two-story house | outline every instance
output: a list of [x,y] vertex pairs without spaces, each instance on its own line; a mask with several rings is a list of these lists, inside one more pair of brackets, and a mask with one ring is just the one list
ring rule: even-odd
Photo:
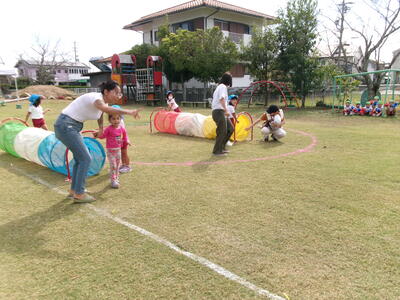
[[[275,17],[266,14],[219,1],[213,0],[194,0],[147,15],[123,27],[124,29],[142,32],[143,36],[143,43],[159,45],[158,30],[159,27],[168,23],[170,30],[174,32],[180,28],[192,31],[199,29],[209,29],[215,26],[219,27],[225,36],[229,37],[233,41],[239,46],[242,41],[244,45],[248,45],[251,39],[252,28],[255,26],[260,27],[264,26],[275,21]],[[246,67],[242,64],[238,64],[232,68],[233,82],[233,86],[247,86],[251,81],[250,76],[246,74]]]
[[[85,83],[84,86],[88,82],[89,78],[86,74],[90,71],[90,67],[85,64],[81,62],[66,62],[64,63],[59,63],[55,64],[52,68],[54,73],[54,83],[57,85],[67,84],[74,85],[81,83]],[[30,78],[36,81],[37,77],[37,73],[40,66],[38,62],[31,60],[19,60],[15,66],[18,70],[19,76],[24,77]],[[52,65],[49,61],[45,66],[50,66]]]
[[[352,46],[348,44],[345,44],[346,58],[340,49],[338,45],[332,53],[326,54],[321,54],[319,57],[322,65],[331,64],[335,64],[342,69],[344,73],[350,74],[359,73],[357,67],[361,65],[363,54],[362,48],[356,46]],[[384,63],[379,63],[374,60],[370,59],[368,63],[367,71],[369,72],[378,70],[383,68]]]

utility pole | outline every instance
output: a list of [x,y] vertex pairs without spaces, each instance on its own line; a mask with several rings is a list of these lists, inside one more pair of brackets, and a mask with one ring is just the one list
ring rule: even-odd
[[76,41],[74,41],[74,52],[75,62],[78,62],[79,60],[77,53],[77,50]]
[[335,21],[336,28],[337,28],[339,32],[339,36],[338,57],[338,61],[341,61],[342,54],[343,52],[345,72],[347,72],[348,66],[348,62],[346,50],[344,48],[345,44],[343,42],[344,25],[345,21],[345,17],[346,13],[350,11],[350,6],[348,6],[355,3],[353,2],[346,2],[346,0],[342,0],[342,2],[338,4],[337,5],[339,14],[339,18]]

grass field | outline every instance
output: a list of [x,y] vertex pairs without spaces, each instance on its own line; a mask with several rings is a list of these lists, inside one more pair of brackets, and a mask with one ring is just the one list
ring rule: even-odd
[[[121,189],[110,190],[107,164],[98,176],[89,178],[87,187],[98,200],[92,205],[74,205],[61,193],[69,190],[64,176],[0,151],[0,299],[266,299],[263,295],[217,273],[211,269],[116,221],[121,220],[140,227],[172,243],[181,249],[213,262],[257,286],[283,298],[294,299],[400,299],[400,174],[399,169],[400,119],[357,117],[344,117],[329,110],[291,110],[286,112],[288,135],[280,142],[262,143],[259,131],[255,130],[255,140],[236,144],[227,158],[211,157],[213,141],[158,133],[149,134],[148,122],[152,107],[145,107],[140,120],[126,119],[129,136],[135,146],[129,149],[130,158],[134,163],[133,172],[121,175]],[[43,103],[43,107],[53,109],[45,116],[50,129],[56,117],[67,102],[50,100]],[[0,118],[25,116],[27,107],[25,102],[21,111],[12,103],[0,108]],[[257,117],[262,111],[262,107],[254,107],[247,110]],[[210,115],[210,109],[183,109]],[[89,122],[84,129],[94,129],[96,122]],[[311,147],[314,136],[317,145]],[[308,147],[308,152],[296,151]],[[162,165],[170,162],[183,164]]]

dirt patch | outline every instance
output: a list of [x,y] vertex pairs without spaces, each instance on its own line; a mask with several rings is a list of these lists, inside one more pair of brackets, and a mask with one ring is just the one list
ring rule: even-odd
[[[67,99],[71,100],[76,98],[77,96],[76,94],[70,91],[56,86],[48,85],[33,85],[35,86],[30,86],[23,89],[19,91],[19,96],[22,97],[27,96],[27,94],[37,94],[45,96],[48,99]],[[16,96],[16,93],[13,93],[13,96]]]

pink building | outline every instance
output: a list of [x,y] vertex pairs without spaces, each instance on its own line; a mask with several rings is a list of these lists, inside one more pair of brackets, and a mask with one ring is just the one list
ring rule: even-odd
[[[81,62],[67,62],[62,64],[58,63],[53,67],[54,71],[54,83],[57,85],[61,83],[71,83],[79,81],[89,80],[89,78],[86,74],[90,71],[90,67],[85,64]],[[19,76],[22,77],[26,77],[35,80],[37,79],[37,72],[40,66],[37,61],[29,60],[19,60],[15,66],[18,70]],[[51,63],[49,63],[45,66],[51,66]]]

